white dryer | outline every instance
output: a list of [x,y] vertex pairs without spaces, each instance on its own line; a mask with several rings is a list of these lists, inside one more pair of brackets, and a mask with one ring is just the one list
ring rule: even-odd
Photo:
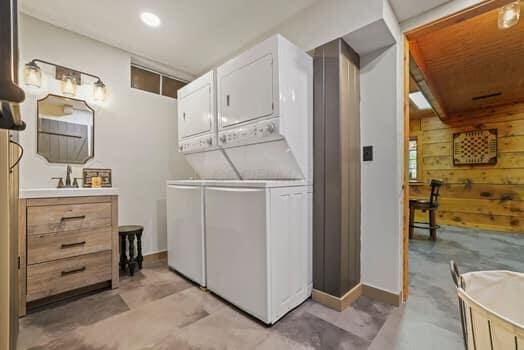
[[218,145],[223,149],[242,179],[304,179],[311,184],[313,175],[312,153],[313,139],[313,66],[312,57],[280,35],[275,35],[241,54],[217,68]]
[[238,174],[224,152],[218,147],[217,136],[215,77],[215,71],[210,71],[178,90],[178,150],[183,153],[190,164],[200,177],[206,179],[239,179]]
[[312,285],[312,187],[303,181],[217,181],[205,185],[205,209],[207,288],[243,310],[258,318],[267,324],[273,324],[288,312],[303,302],[311,295]]
[[206,286],[205,236],[204,223],[204,185],[203,181],[195,180],[185,180],[181,181],[167,181],[167,232],[168,254],[168,266],[202,286]]

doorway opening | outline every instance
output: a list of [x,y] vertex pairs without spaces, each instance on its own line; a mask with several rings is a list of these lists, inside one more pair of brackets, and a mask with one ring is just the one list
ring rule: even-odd
[[404,56],[404,133],[405,178],[404,209],[404,278],[403,293],[405,301],[409,297],[408,309],[413,305],[413,312],[423,312],[425,321],[432,325],[461,336],[456,293],[449,271],[449,260],[455,260],[463,272],[500,269],[524,272],[524,266],[524,151],[524,43],[524,21],[520,20],[509,26],[500,23],[501,7],[512,1],[488,1],[406,33]]

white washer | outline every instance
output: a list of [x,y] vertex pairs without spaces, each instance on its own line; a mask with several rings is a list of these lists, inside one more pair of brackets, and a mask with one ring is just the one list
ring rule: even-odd
[[251,181],[217,181],[205,185],[205,208],[207,287],[212,291],[238,307],[268,324],[274,323],[292,309],[302,303],[311,295],[312,283],[312,227],[311,223],[312,197],[312,186],[306,185],[304,181]]
[[167,181],[167,232],[168,254],[168,266],[202,286],[206,286],[205,240],[204,217],[204,192],[203,181],[197,180],[185,180],[181,181]]

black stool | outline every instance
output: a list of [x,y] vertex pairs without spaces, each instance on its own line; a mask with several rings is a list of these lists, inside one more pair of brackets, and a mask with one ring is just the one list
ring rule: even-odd
[[[414,228],[422,228],[430,230],[430,239],[436,242],[437,236],[437,230],[440,226],[436,223],[436,212],[438,208],[438,200],[440,188],[443,184],[442,181],[433,179],[431,182],[431,191],[429,200],[421,200],[415,199],[409,200],[409,238],[412,239],[414,234]],[[429,211],[429,222],[415,222],[415,210],[421,210],[424,212]],[[415,225],[417,224],[424,224],[422,225]]]
[[[120,261],[119,265],[121,270],[125,271],[129,268],[129,274],[133,277],[137,264],[139,269],[142,269],[142,264],[143,260],[141,239],[143,231],[143,227],[136,225],[131,225],[127,226],[119,226],[120,252]],[[129,244],[129,259],[126,255],[126,237]],[[134,243],[136,237],[137,243],[137,255],[135,258],[135,250]]]

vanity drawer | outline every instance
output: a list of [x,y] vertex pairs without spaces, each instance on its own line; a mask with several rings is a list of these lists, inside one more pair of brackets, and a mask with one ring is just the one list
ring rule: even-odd
[[69,232],[49,233],[37,235],[35,234],[28,236],[27,243],[27,262],[29,265],[65,258],[112,249],[111,228],[104,228],[86,232]]
[[32,301],[60,293],[76,289],[108,280],[111,280],[111,270],[112,266],[111,259],[111,251],[106,251],[72,258],[68,258],[40,264],[32,265],[27,267],[27,301]]
[[90,229],[108,227],[112,226],[112,218],[111,203],[91,203],[87,204],[76,204],[27,207],[27,231],[28,235],[58,232]]

